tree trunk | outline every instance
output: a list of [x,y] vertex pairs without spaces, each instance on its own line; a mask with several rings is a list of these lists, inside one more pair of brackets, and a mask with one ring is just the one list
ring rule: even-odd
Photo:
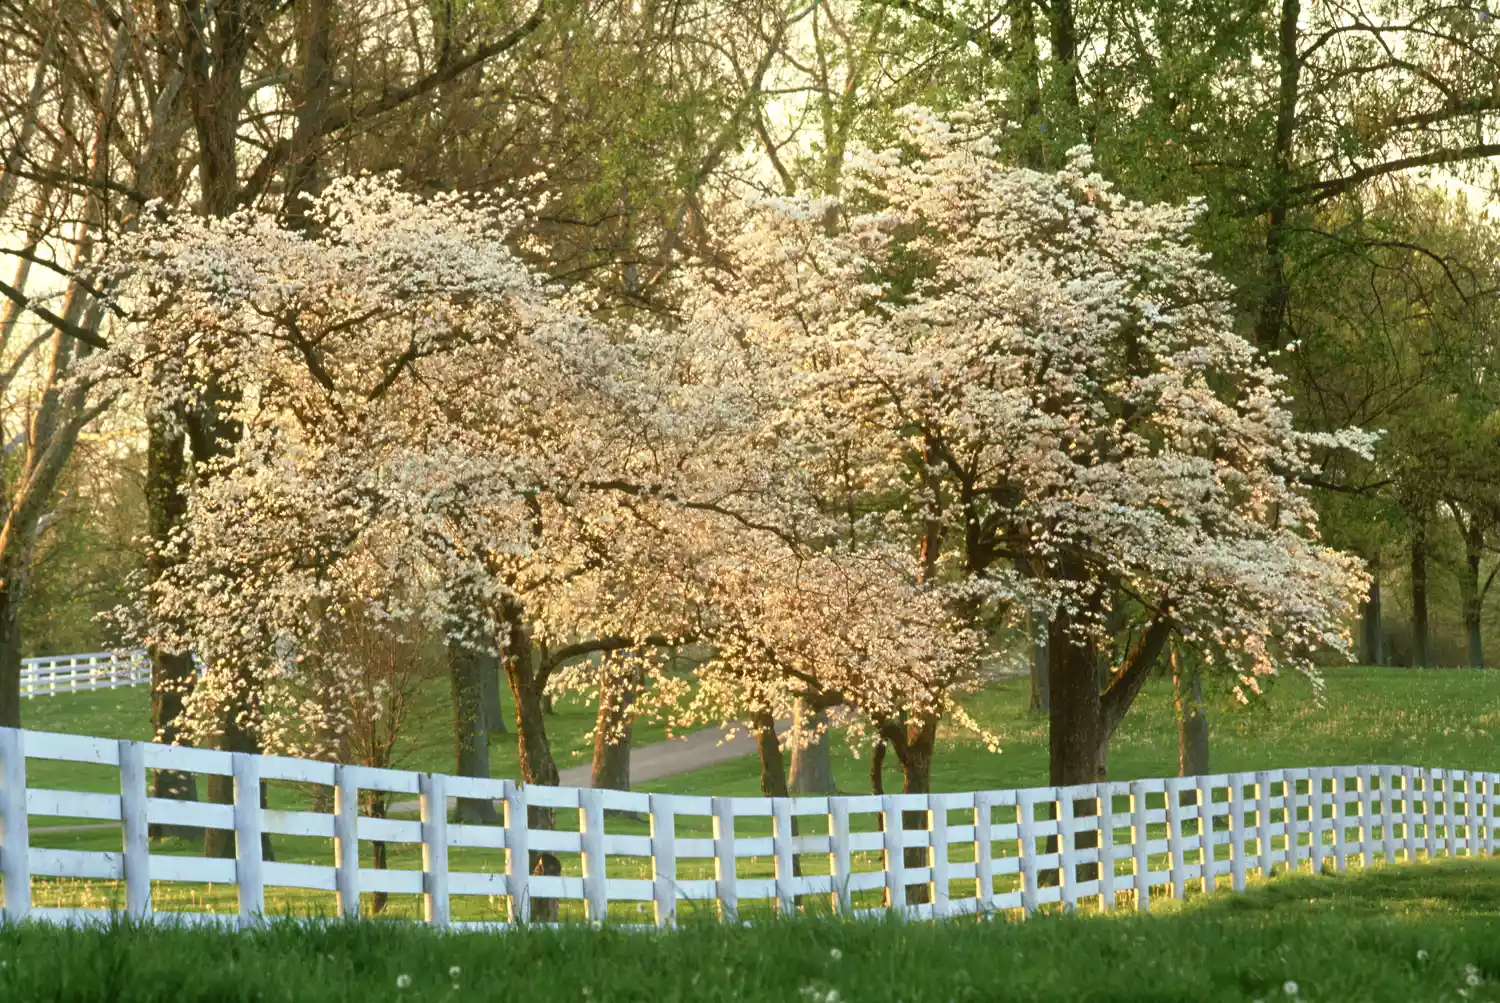
[[[591,788],[630,791],[631,779],[630,763],[633,732],[633,706],[637,692],[634,679],[610,675],[601,689],[596,725],[591,778]],[[606,815],[640,822],[642,816],[637,812],[610,812]]]
[[1047,634],[1048,628],[1046,623],[1037,623],[1035,614],[1028,614],[1028,625],[1032,632],[1030,681],[1031,685],[1029,709],[1034,713],[1049,713],[1051,704],[1049,666],[1049,654]]
[[1428,550],[1427,529],[1425,521],[1418,525],[1412,537],[1410,554],[1411,568],[1410,576],[1412,612],[1413,664],[1417,667],[1428,667],[1431,659],[1430,650],[1428,599]]
[[[232,682],[232,692],[220,713],[218,747],[224,751],[258,754],[261,750],[254,734],[244,727],[244,721],[258,710],[255,680],[239,673]],[[236,854],[234,830],[205,828],[203,856],[213,858],[234,858]],[[220,804],[234,804],[234,782],[232,776],[210,775],[207,782],[208,801]],[[265,832],[262,836],[262,854],[265,861],[275,861],[270,834]],[[262,808],[268,807],[266,783],[260,784],[259,799]]]
[[[158,543],[165,541],[184,516],[187,502],[183,489],[186,477],[185,439],[180,426],[162,416],[148,418],[147,472],[144,485],[150,538]],[[164,744],[181,744],[184,706],[197,679],[191,653],[170,651],[157,644],[149,648],[151,663],[151,721],[154,741]],[[152,791],[156,798],[197,801],[196,775],[172,770],[155,770]],[[159,545],[152,548],[147,560],[148,581],[154,584],[167,574],[174,561]],[[153,823],[149,831],[152,838],[177,837],[196,840],[205,837],[202,828]]]
[[[926,794],[931,792],[931,774],[938,723],[937,717],[931,717],[907,727],[906,741],[897,748],[903,774],[903,794]],[[904,866],[909,869],[929,867],[931,863],[931,849],[926,847],[909,847],[904,850]],[[903,812],[902,826],[906,830],[926,830],[929,826],[929,813],[921,810]],[[906,904],[926,904],[931,902],[930,883],[906,885]],[[938,824],[946,824],[946,820],[933,820]]]
[[1290,295],[1290,285],[1286,270],[1289,207],[1291,198],[1292,170],[1303,57],[1299,51],[1301,0],[1281,0],[1278,29],[1278,77],[1275,130],[1272,149],[1272,175],[1269,181],[1269,205],[1261,301],[1254,334],[1257,347],[1267,351],[1278,348]]
[[800,698],[795,705],[794,735],[804,729],[808,732],[821,728],[816,738],[808,741],[799,740],[792,750],[788,786],[791,793],[809,795],[831,795],[836,793],[831,762],[830,735],[827,729],[827,716],[825,712],[811,708]]
[[1202,676],[1198,673],[1185,674],[1180,653],[1174,646],[1171,655],[1171,664],[1178,735],[1179,760],[1178,777],[1205,776],[1209,774],[1209,727],[1202,692]]
[[[456,772],[458,776],[486,778],[490,776],[488,737],[482,721],[482,677],[489,667],[486,659],[463,642],[450,639],[447,644],[447,657],[451,686],[455,748]],[[457,803],[457,821],[468,824],[493,824],[499,820],[491,800],[480,798],[458,798]]]
[[764,797],[789,797],[784,758],[776,733],[774,719],[768,711],[758,711],[752,717],[751,725],[756,740],[760,766],[760,789]]
[[1371,560],[1370,567],[1372,577],[1369,593],[1361,611],[1361,625],[1363,656],[1367,665],[1379,666],[1384,664],[1380,571],[1377,560]]
[[1460,523],[1465,545],[1465,560],[1460,572],[1460,590],[1462,601],[1462,612],[1467,645],[1469,667],[1483,668],[1484,661],[1482,631],[1483,593],[1480,582],[1480,577],[1483,546],[1483,530],[1471,515],[1467,525]]
[[[512,599],[502,603],[502,617],[508,633],[501,658],[515,705],[519,770],[526,785],[559,786],[560,777],[546,733],[541,700],[548,670],[538,655],[526,624],[523,607]],[[534,806],[528,807],[528,824],[532,829],[549,830],[556,827],[556,809]],[[555,922],[559,913],[556,899],[539,899],[531,902],[530,919],[539,922]],[[560,865],[552,854],[534,851],[529,854],[529,864],[533,873],[551,873]]]
[[481,662],[481,682],[482,686],[481,707],[481,723],[486,732],[491,735],[507,735],[509,730],[506,723],[501,696],[501,672],[499,656],[487,652],[477,654]]
[[[1050,785],[1060,787],[1098,783],[1107,779],[1107,756],[1109,733],[1099,683],[1098,653],[1095,644],[1070,636],[1068,616],[1060,610],[1052,624],[1048,644],[1052,703],[1049,717]],[[1097,810],[1094,800],[1078,799],[1074,804],[1074,817],[1093,816]],[[1079,832],[1075,838],[1075,848],[1088,849],[1097,846],[1097,832]],[[1075,880],[1082,882],[1097,878],[1097,864],[1078,865]],[[1044,884],[1056,884],[1059,876],[1055,870],[1047,873]],[[1056,852],[1056,837],[1047,840],[1047,852]]]
[[12,601],[10,589],[0,585],[0,727],[18,728],[22,727],[20,686],[21,664],[21,626],[18,607]]

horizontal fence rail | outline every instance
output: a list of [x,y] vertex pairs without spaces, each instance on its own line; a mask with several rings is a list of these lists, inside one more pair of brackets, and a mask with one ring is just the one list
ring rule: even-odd
[[[294,890],[322,895],[328,915],[359,916],[375,894],[420,899],[422,920],[441,927],[500,927],[559,918],[672,925],[688,914],[735,920],[812,910],[859,916],[894,911],[919,918],[1080,908],[1148,910],[1153,899],[1246,886],[1247,880],[1285,872],[1495,852],[1500,774],[1401,766],[1315,768],[955,794],[782,798],[707,797],[564,788],[0,728],[0,919],[85,923],[109,918],[113,910],[32,905],[61,880],[86,879],[116,889],[113,908],[132,917],[250,926],[275,913],[267,898]],[[87,851],[34,846],[31,819],[90,819],[119,825],[119,850]],[[149,796],[149,770],[232,777],[234,804],[186,802]],[[166,853],[148,837],[150,826],[217,828],[234,832],[232,860]],[[233,912],[153,911],[153,898],[175,882],[234,887]],[[28,787],[28,766],[61,761],[119,780],[117,792]],[[279,862],[265,853],[266,837],[311,840],[327,854],[321,864]],[[383,869],[372,864],[375,845],[420,847],[420,867]],[[499,808],[492,825],[451,821],[450,798]],[[372,799],[419,799],[419,818],[385,818]],[[297,808],[263,808],[267,784],[302,793]]]
[[145,650],[126,652],[103,652],[26,658],[22,660],[20,676],[21,695],[29,697],[106,689],[151,683],[151,662]]

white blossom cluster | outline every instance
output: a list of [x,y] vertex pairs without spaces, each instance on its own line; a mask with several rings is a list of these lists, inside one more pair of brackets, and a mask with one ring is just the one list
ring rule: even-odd
[[[148,593],[139,620],[143,641],[200,654],[211,669],[190,699],[191,726],[208,733],[231,705],[267,747],[312,749],[349,726],[339,707],[380,702],[343,639],[351,617],[406,644],[432,635],[487,651],[558,650],[593,639],[602,658],[562,666],[549,685],[593,692],[614,671],[650,681],[636,707],[680,725],[787,715],[799,697],[826,709],[857,738],[869,728],[964,716],[954,697],[985,679],[975,612],[1010,620],[1064,606],[1079,629],[1104,638],[1113,612],[1158,619],[1253,688],[1257,677],[1349,645],[1345,622],[1367,583],[1358,562],[1321,544],[1303,482],[1321,450],[1369,447],[1359,436],[1312,437],[1296,430],[1277,380],[1236,332],[1225,289],[1189,237],[1197,208],[1130,203],[1093,173],[1082,150],[1056,175],[1011,168],[931,113],[910,109],[898,149],[852,149],[835,199],[743,197],[722,208],[733,232],[719,266],[682,269],[678,317],[625,321],[547,283],[512,250],[524,207],[448,195],[413,197],[389,177],[344,180],[316,201],[304,232],[249,211],[219,221],[169,216],[126,237],[114,256],[121,308],[134,317],[96,373],[156,416],[187,418],[218,408],[221,442],[195,474],[172,568]],[[685,644],[704,654],[689,678],[648,653]]]
[[852,150],[839,183],[843,200],[743,198],[733,209],[732,278],[705,274],[693,286],[696,326],[756,354],[764,371],[796,384],[774,426],[823,466],[823,482],[865,497],[881,493],[904,502],[903,520],[892,520],[892,507],[872,507],[861,530],[871,536],[913,538],[936,525],[942,546],[932,576],[961,586],[971,604],[988,600],[1005,615],[1066,609],[1076,628],[1106,639],[1113,613],[1160,620],[1252,691],[1258,677],[1290,665],[1310,670],[1315,651],[1349,651],[1348,620],[1368,581],[1357,559],[1320,544],[1315,511],[1303,486],[1327,449],[1369,450],[1364,434],[1310,435],[1296,430],[1278,378],[1237,332],[1227,289],[1190,238],[1198,206],[1145,205],[1123,198],[1092,170],[1086,149],[1074,150],[1066,169],[1051,175],[1000,163],[988,142],[917,108],[906,110],[898,148]]

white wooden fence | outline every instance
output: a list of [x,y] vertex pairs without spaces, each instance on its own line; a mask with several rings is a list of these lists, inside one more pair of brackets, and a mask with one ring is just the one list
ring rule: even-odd
[[151,678],[151,662],[145,650],[127,652],[103,652],[27,658],[22,660],[20,679],[21,695],[28,697],[105,689],[149,683]]
[[[266,913],[267,888],[322,890],[345,916],[359,915],[362,891],[420,895],[425,922],[445,927],[501,926],[528,922],[538,900],[573,900],[581,919],[607,919],[610,903],[630,903],[667,926],[689,907],[727,919],[795,910],[806,895],[847,916],[894,910],[919,918],[1080,906],[1148,908],[1152,898],[1221,885],[1242,891],[1251,876],[1294,870],[1495,852],[1500,775],[1399,766],[1303,769],[974,793],[781,799],[680,796],[537,786],[47,733],[0,729],[0,875],[4,921],[88,922],[108,918],[107,911],[32,907],[33,891],[52,877],[124,882],[123,910],[132,917],[252,925]],[[93,852],[31,847],[28,821],[34,817],[94,819],[120,823],[122,852]],[[238,915],[152,912],[154,882],[223,883],[237,888]],[[153,822],[233,830],[233,860],[154,854],[147,832]],[[235,804],[192,803],[148,797],[148,769],[233,776]],[[27,760],[81,763],[118,770],[118,794],[28,788]],[[292,781],[332,788],[332,812],[261,809],[262,781]],[[326,865],[273,862],[262,857],[262,833],[328,838],[332,848]],[[421,845],[421,870],[387,870],[361,866],[360,842],[374,840]],[[361,790],[420,796],[419,821],[361,815]],[[503,825],[472,825],[449,822],[448,797],[493,799],[503,804]],[[607,810],[649,814],[650,836],[608,832]],[[475,847],[494,853],[495,867],[463,871],[450,868],[449,851]],[[528,853],[567,855],[579,875],[533,875]],[[466,898],[494,909],[493,922],[453,922],[454,904]],[[556,829],[530,827],[527,807],[567,808]],[[745,877],[746,857],[774,861],[769,877]],[[924,828],[902,828],[902,812],[922,812]],[[617,876],[624,857],[650,878]],[[912,867],[903,851],[914,847],[923,864]],[[712,832],[711,838],[689,838],[682,829]],[[745,835],[758,825],[770,835]]]

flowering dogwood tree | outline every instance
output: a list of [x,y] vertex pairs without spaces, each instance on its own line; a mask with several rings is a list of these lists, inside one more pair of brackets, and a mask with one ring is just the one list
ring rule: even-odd
[[331,751],[352,724],[340,708],[377,703],[356,647],[339,642],[352,618],[401,646],[426,629],[456,648],[499,653],[515,698],[523,779],[558,782],[540,711],[541,692],[556,675],[585,689],[600,677],[593,654],[618,662],[693,639],[716,653],[684,700],[680,681],[660,672],[661,694],[645,702],[689,721],[780,712],[796,694],[815,692],[856,712],[886,717],[906,707],[949,709],[954,685],[974,679],[963,634],[891,555],[834,542],[798,444],[764,423],[785,410],[790,381],[747,382],[740,357],[706,349],[687,331],[621,330],[590,320],[588,303],[550,288],[512,250],[519,208],[449,197],[414,198],[383,178],[336,184],[295,231],[249,211],[221,220],[171,218],[143,227],[118,247],[120,306],[137,320],[108,353],[104,377],[159,415],[197,407],[207,395],[232,414],[235,436],[193,486],[171,569],[149,593],[142,638],[170,649],[197,651],[210,668],[188,699],[189,735],[248,746]]
[[[844,490],[852,537],[905,532],[926,582],[946,585],[955,609],[1016,617],[1030,609],[1050,620],[1052,781],[1062,785],[1103,779],[1109,740],[1169,638],[1175,634],[1252,693],[1262,677],[1289,666],[1311,670],[1316,651],[1348,652],[1346,624],[1366,585],[1360,563],[1319,543],[1315,512],[1298,480],[1315,473],[1321,450],[1369,447],[1364,436],[1310,436],[1295,429],[1277,378],[1236,331],[1227,290],[1189,237],[1198,207],[1132,203],[1092,172],[1086,150],[1074,151],[1067,169],[1050,175],[1005,166],[984,136],[910,108],[893,148],[850,150],[838,188],[843,199],[743,197],[736,203],[725,271],[699,274],[693,286],[697,325],[723,330],[796,386],[776,428],[825,466],[824,480]],[[887,732],[907,771],[907,789],[924,789],[923,752],[931,748],[933,720],[921,712]]]

